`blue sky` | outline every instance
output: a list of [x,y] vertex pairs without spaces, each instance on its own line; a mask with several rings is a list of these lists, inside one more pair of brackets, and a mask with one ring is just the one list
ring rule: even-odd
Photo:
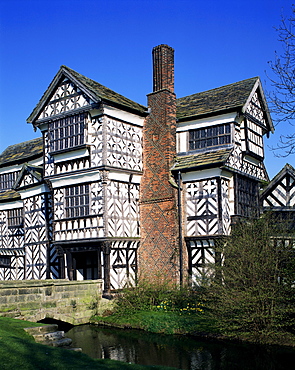
[[[151,51],[154,46],[164,43],[175,48],[175,90],[178,97],[195,93],[256,76],[260,76],[265,90],[270,89],[265,71],[269,70],[268,61],[273,60],[275,50],[280,51],[281,47],[274,27],[280,25],[281,15],[290,16],[292,1],[281,0],[116,0],[0,0],[0,153],[9,145],[39,137],[39,132],[35,133],[26,120],[62,64],[83,74],[141,104],[146,104],[146,95],[152,91],[152,74]],[[267,147],[275,145],[280,135],[292,131],[292,126],[281,126],[276,127],[276,133],[266,140],[266,166],[271,179],[287,162],[295,166],[294,155],[287,158],[277,158]]]

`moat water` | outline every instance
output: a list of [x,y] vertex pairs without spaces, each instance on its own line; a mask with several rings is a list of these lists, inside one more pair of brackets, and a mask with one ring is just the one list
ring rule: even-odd
[[72,328],[67,334],[73,341],[73,346],[82,348],[83,352],[94,358],[119,360],[124,362],[145,365],[160,365],[173,367],[178,369],[199,370],[280,370],[295,369],[295,350],[293,349],[278,347],[269,347],[208,341],[202,341],[186,336],[175,336],[154,334],[136,330],[132,330],[98,327],[90,325],[83,325]]

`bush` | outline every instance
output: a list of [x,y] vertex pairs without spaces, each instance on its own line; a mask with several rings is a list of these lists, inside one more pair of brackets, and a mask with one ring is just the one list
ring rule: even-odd
[[198,291],[190,289],[189,287],[180,287],[164,281],[159,282],[157,281],[152,282],[146,279],[141,279],[136,287],[124,289],[117,297],[116,304],[116,312],[122,314],[130,313],[138,311],[155,311],[153,310],[161,311],[175,311],[180,312],[183,310],[199,312],[202,310],[202,305]]
[[265,216],[264,218],[238,224],[233,228],[231,236],[224,239],[219,251],[223,256],[223,262],[220,266],[216,266],[216,277],[208,291],[212,312],[218,320],[220,329],[226,334],[232,336],[250,336],[252,340],[263,342],[265,338],[283,329],[290,329],[292,325],[292,317],[295,312],[294,305],[294,285],[295,278],[293,242],[290,238],[286,239],[281,225],[274,225],[271,217]]

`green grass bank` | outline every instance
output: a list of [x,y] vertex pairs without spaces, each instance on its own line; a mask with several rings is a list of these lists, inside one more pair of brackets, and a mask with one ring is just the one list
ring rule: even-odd
[[201,338],[249,342],[265,345],[282,345],[295,347],[295,338],[293,326],[273,325],[272,327],[264,326],[258,331],[252,329],[252,322],[255,322],[256,315],[253,319],[249,313],[248,318],[250,324],[237,326],[236,322],[245,315],[245,309],[243,305],[240,311],[228,309],[226,313],[232,320],[222,317],[218,301],[215,296],[211,296],[211,289],[192,290],[187,288],[172,287],[163,283],[159,284],[142,282],[135,288],[127,289],[116,296],[112,308],[105,311],[103,315],[92,317],[91,323],[98,325],[104,325],[122,328],[133,328],[155,333],[186,335],[190,335]]
[[36,343],[32,337],[24,331],[24,327],[38,326],[41,324],[8,318],[0,317],[0,366],[1,370],[13,370],[17,369],[28,370],[66,370],[97,369],[106,370],[133,369],[137,370],[152,369],[164,370],[170,368],[158,366],[144,366],[131,364],[110,360],[99,360],[93,359],[82,353],[75,352],[60,348],[55,348]]

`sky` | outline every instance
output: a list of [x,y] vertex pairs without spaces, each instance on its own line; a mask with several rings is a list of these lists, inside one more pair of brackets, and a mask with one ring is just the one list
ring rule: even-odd
[[[152,67],[151,52],[153,47],[160,44],[167,44],[175,49],[175,93],[180,97],[207,90],[256,76],[260,76],[265,91],[272,91],[266,74],[270,71],[268,62],[274,60],[275,51],[280,52],[282,47],[275,27],[279,26],[282,16],[291,16],[292,0],[123,0],[0,0],[0,152],[10,145],[42,136],[25,122],[61,66],[65,65],[125,96],[141,104],[146,105],[146,95],[152,91]],[[295,167],[295,154],[284,158],[278,158],[270,148],[276,145],[281,135],[293,132],[293,125],[277,125],[275,133],[269,139],[265,139],[265,162],[270,178],[274,177],[287,162]]]

